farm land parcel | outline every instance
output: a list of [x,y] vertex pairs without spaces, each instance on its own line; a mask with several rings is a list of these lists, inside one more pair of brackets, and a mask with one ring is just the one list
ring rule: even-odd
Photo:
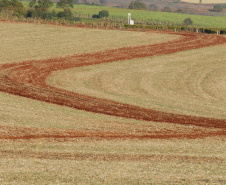
[[[200,15],[184,14],[178,13],[160,12],[140,10],[129,10],[129,11],[132,15],[132,19],[136,20],[135,21],[155,23],[164,23],[183,24],[184,19],[188,18],[189,16],[192,20],[194,25],[201,27],[206,27],[225,28],[226,26],[226,20],[225,16],[204,16]],[[78,5],[74,5],[74,8],[72,8],[72,12],[76,15],[81,16],[81,15],[90,16],[94,14],[96,14],[103,9],[109,11],[109,14],[112,19],[120,20],[122,19],[124,20],[124,24],[127,23],[127,19],[125,19],[128,15],[128,9],[125,9],[113,7],[92,6],[80,4]],[[54,3],[54,5],[51,9],[51,11],[54,10],[57,12],[62,11],[61,9],[57,8],[56,7],[56,3]],[[22,1],[25,7],[26,6],[28,5],[28,1]]]
[[[225,184],[225,128],[204,127],[192,125],[182,125],[163,122],[144,121],[99,114],[34,100],[1,92],[0,99],[0,183],[5,184],[105,184],[145,184],[149,183],[158,184]],[[136,105],[152,109],[182,114],[202,116],[225,120],[225,81],[225,44],[187,51],[161,56],[155,56],[98,65],[68,69],[56,72],[49,76],[48,82],[57,87],[72,91]],[[18,74],[17,68],[3,68],[4,64],[13,65],[32,59],[34,63],[44,59],[58,57],[58,59],[76,54],[85,54],[125,47],[131,47],[154,44],[161,42],[177,42],[184,36],[146,32],[131,32],[74,28],[44,25],[0,23],[1,43],[1,60],[0,75],[3,80],[5,74],[12,76]],[[176,105],[167,94],[167,90],[173,96],[177,96],[181,103]],[[159,104],[153,103],[150,91],[155,92],[155,99]],[[129,80],[132,71],[136,79]],[[143,135],[148,135],[150,139],[142,139]],[[206,37],[214,41],[216,37]],[[193,112],[194,105],[198,111]],[[165,78],[170,75],[171,80]],[[191,100],[188,104],[182,103]],[[145,70],[141,67],[145,65]],[[173,73],[176,68],[177,73]],[[26,69],[22,72],[26,73]],[[148,99],[149,103],[144,99]]]

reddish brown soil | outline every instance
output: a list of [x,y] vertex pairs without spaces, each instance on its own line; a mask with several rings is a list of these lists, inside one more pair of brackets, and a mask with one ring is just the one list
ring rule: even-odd
[[28,61],[21,63],[5,64],[0,66],[0,91],[33,99],[50,103],[71,107],[77,109],[98,113],[134,119],[140,120],[160,122],[165,122],[184,125],[192,125],[209,128],[217,128],[221,130],[220,132],[209,133],[185,134],[165,133],[165,137],[159,134],[148,136],[144,133],[143,135],[129,135],[117,133],[95,133],[91,134],[87,132],[81,134],[80,132],[76,131],[75,134],[62,135],[46,135],[42,134],[38,136],[29,135],[21,137],[17,136],[9,138],[14,139],[20,139],[43,138],[49,137],[53,138],[72,137],[123,138],[182,138],[180,137],[193,138],[217,135],[225,135],[226,121],[225,119],[218,119],[174,114],[157,111],[130,105],[116,102],[104,99],[96,98],[59,89],[49,86],[46,82],[46,78],[54,71],[83,66],[94,65],[98,64],[145,57],[175,53],[176,52],[194,49],[226,43],[226,38],[218,36],[187,33],[177,33],[182,36],[179,39],[165,43],[143,46],[127,48],[123,48],[94,53],[77,55],[66,57],[35,61]]
[[158,131],[154,130],[150,131],[147,126],[144,126],[144,129],[136,129],[131,133],[129,129],[126,131],[122,131],[118,129],[120,131],[101,131],[101,129],[97,130],[79,129],[80,130],[70,129],[64,129],[42,128],[36,128],[16,127],[2,126],[0,129],[0,139],[22,140],[27,139],[25,140],[32,139],[63,139],[65,140],[73,138],[95,138],[111,140],[112,139],[164,139],[181,138],[194,139],[208,137],[223,136],[226,134],[224,130],[218,129],[209,129],[195,128],[197,129],[191,128],[185,131],[180,129],[179,131],[170,129],[165,129]]

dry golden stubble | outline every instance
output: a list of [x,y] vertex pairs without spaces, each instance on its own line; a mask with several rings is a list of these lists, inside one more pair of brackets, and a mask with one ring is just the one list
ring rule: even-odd
[[95,66],[82,67],[54,72],[47,80],[48,84],[71,91],[96,97],[103,98],[147,108],[174,113],[221,118],[222,119],[226,118],[225,112],[226,98],[225,100],[226,87],[225,80],[226,76],[225,45],[223,45],[189,51],[181,52],[169,55],[124,61],[108,64],[102,64]]
[[103,51],[109,49],[114,49],[118,48],[152,44],[163,42],[165,42],[179,38],[181,36],[175,35],[154,33],[142,32],[127,31],[111,30],[89,29],[85,28],[63,27],[51,25],[40,25],[25,23],[6,23],[0,22],[0,27],[1,45],[0,43],[1,57],[0,64],[7,63],[20,62],[28,60],[34,60],[51,58],[56,57],[62,57],[70,55],[86,53],[90,53],[99,51]]

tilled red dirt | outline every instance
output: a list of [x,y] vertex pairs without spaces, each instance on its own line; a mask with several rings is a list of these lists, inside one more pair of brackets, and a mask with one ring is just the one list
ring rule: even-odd
[[[16,139],[49,138],[91,137],[102,138],[182,138],[182,137],[191,138],[204,137],[220,135],[225,135],[226,121],[225,119],[218,119],[183,115],[161,112],[131,105],[120,103],[109,100],[92,97],[56,88],[46,84],[46,78],[54,71],[77,67],[106,63],[145,57],[175,53],[176,52],[194,49],[226,43],[226,38],[218,36],[187,33],[177,33],[181,36],[179,39],[165,43],[127,48],[114,49],[101,52],[77,55],[66,57],[34,61],[28,61],[21,63],[5,64],[0,66],[0,91],[33,99],[50,103],[71,107],[77,109],[98,113],[116,116],[133,119],[158,122],[164,122],[185,125],[193,125],[211,129],[214,128],[221,130],[218,132],[191,133],[185,134],[183,132],[175,134],[171,132],[165,133],[165,137],[161,134],[149,135],[145,133],[137,135],[131,135],[116,133],[97,133],[81,132],[77,131],[72,134],[62,134],[55,132],[55,134],[40,134],[37,136],[29,134],[22,137],[15,135],[12,137],[8,137],[8,139]],[[0,137],[0,139],[7,139],[7,137]]]
[[118,129],[117,131],[101,131],[101,129],[97,130],[81,129],[64,129],[42,128],[34,128],[18,127],[0,126],[0,139],[22,140],[27,139],[63,139],[65,140],[73,138],[96,138],[109,140],[114,139],[164,139],[181,138],[194,139],[207,137],[224,136],[226,132],[220,129],[213,129],[191,128],[187,129],[185,133],[184,129],[180,130],[164,129],[158,131],[154,130],[148,130],[148,127],[142,125],[140,129],[136,128],[132,133],[130,129],[127,131]]

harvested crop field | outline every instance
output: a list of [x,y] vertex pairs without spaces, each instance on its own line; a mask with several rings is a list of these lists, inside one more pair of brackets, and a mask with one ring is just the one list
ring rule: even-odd
[[[224,183],[225,159],[224,155],[226,118],[225,114],[224,79],[226,38],[218,36],[186,33],[142,32],[99,30],[28,24],[5,23],[1,23],[1,33],[5,36],[0,47],[4,50],[1,60],[0,73],[0,113],[0,140],[1,170],[0,183],[5,182],[10,184],[51,183],[88,183],[123,184],[152,183],[164,184],[169,183]],[[39,30],[33,36],[30,32],[21,34],[23,29]],[[149,83],[138,81],[142,73]],[[208,60],[204,64],[199,52],[206,56]],[[171,79],[161,78],[172,72]],[[198,58],[197,62],[192,62],[185,65],[182,64]],[[167,91],[174,98],[168,100]],[[148,73],[154,74],[155,78],[149,77]],[[46,40],[44,50],[41,43]],[[25,39],[27,44],[19,45]],[[200,67],[208,63],[207,68]],[[172,104],[178,100],[181,104]],[[34,47],[33,52],[29,52],[31,47]],[[100,40],[102,33],[104,42]],[[173,73],[172,69],[176,69],[177,73]],[[51,42],[58,47],[52,47]],[[215,62],[217,66],[212,71]],[[142,71],[142,65],[147,71]],[[190,105],[183,105],[189,101]],[[62,48],[67,48],[63,53]],[[103,75],[102,71],[108,72]],[[125,75],[120,78],[119,74]],[[193,110],[198,106],[197,111]]]
[[22,23],[18,23],[10,24],[6,22],[5,23],[0,21],[0,25],[1,43],[0,47],[1,53],[1,59],[0,64],[6,63],[21,62],[28,60],[46,59],[56,57],[63,57],[72,55],[77,54],[97,52],[103,51],[109,49],[114,49],[122,47],[128,47],[141,45],[148,44],[152,44],[174,40],[180,36],[175,35],[171,35],[163,34],[160,38],[158,33],[149,34],[145,32],[135,32],[131,31],[129,32],[113,30],[108,30],[76,28],[70,27],[56,26],[37,24]]
[[224,153],[225,141],[223,138],[207,138],[209,139],[157,140],[106,140],[72,139],[67,141],[63,140],[45,141],[47,140],[30,140],[26,142],[22,141],[0,140],[1,148],[1,171],[0,175],[1,183],[10,184],[104,184],[184,184],[224,184],[226,180],[224,176],[225,172],[225,151]]

